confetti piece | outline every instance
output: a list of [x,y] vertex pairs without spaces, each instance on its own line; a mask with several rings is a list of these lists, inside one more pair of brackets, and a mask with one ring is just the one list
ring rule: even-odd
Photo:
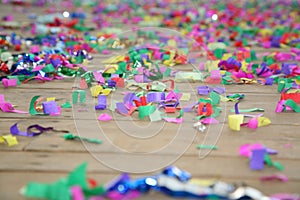
[[16,79],[9,79],[3,78],[2,81],[3,86],[6,88],[10,87],[14,87],[17,86],[18,80]]
[[255,170],[263,170],[264,168],[264,159],[266,152],[267,151],[263,148],[264,149],[256,149],[252,150],[252,152],[250,160],[250,169]]
[[218,150],[218,147],[213,145],[197,145],[197,148],[200,149],[207,149]]
[[17,138],[15,136],[9,135],[2,135],[4,136],[0,136],[0,143],[2,143],[6,142],[9,147],[12,146],[19,144],[18,143]]
[[286,176],[282,174],[276,174],[274,175],[264,176],[260,177],[260,180],[263,181],[267,181],[278,180],[282,182],[287,182],[288,180],[287,176]]
[[105,113],[103,113],[99,115],[98,120],[103,121],[108,121],[112,120],[112,118],[109,114]]
[[107,105],[107,99],[105,95],[98,95],[98,102],[96,106],[95,107],[96,110],[102,110],[106,109]]
[[85,90],[76,90],[72,92],[72,104],[74,104],[78,103],[78,99],[80,103],[85,103],[86,101],[86,94]]
[[76,136],[70,133],[66,133],[68,134],[64,134],[62,137],[66,140],[81,140],[89,142],[89,143],[102,144],[102,141],[98,139],[93,139],[87,138]]
[[93,194],[102,195],[105,193],[105,189],[101,186],[97,186],[93,188],[89,188],[87,184],[86,172],[87,164],[88,163],[84,163],[80,165],[69,174],[66,178],[62,178],[50,184],[33,182],[28,183],[24,189],[24,195],[29,198],[33,198],[56,199],[71,199],[71,194],[70,190],[74,187],[79,187],[83,190],[85,195],[89,196],[93,196]]
[[238,114],[236,115],[228,115],[228,122],[229,128],[236,131],[240,131],[241,124],[242,124],[244,119],[244,115]]

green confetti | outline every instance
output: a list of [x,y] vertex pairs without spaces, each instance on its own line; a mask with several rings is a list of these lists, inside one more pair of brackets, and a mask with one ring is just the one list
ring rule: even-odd
[[61,106],[61,108],[72,108],[72,107],[71,103],[67,101],[68,102],[63,103]]
[[209,149],[216,150],[219,148],[217,146],[213,145],[203,145],[199,144],[198,146],[197,144],[197,149]]
[[94,188],[89,188],[87,182],[87,178],[86,173],[87,163],[83,163],[70,173],[66,178],[62,178],[57,181],[53,183],[48,184],[44,183],[31,182],[27,184],[24,193],[25,196],[31,198],[41,198],[51,200],[72,200],[70,189],[74,186],[80,186],[83,191],[86,198],[93,196],[102,195],[106,192],[104,187],[100,185]]
[[102,144],[102,141],[98,139],[93,139],[87,138],[76,136],[70,133],[66,133],[68,134],[64,134],[62,137],[66,140],[75,140],[77,139],[89,142],[91,143]]

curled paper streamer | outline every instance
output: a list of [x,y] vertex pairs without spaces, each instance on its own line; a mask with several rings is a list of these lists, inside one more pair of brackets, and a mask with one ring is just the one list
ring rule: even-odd
[[10,131],[12,135],[16,135],[23,136],[31,137],[36,136],[42,134],[42,133],[47,131],[60,132],[67,132],[69,131],[63,130],[56,130],[52,127],[43,127],[37,124],[32,125],[28,126],[27,131],[25,132],[20,131],[18,128],[18,123],[15,123],[14,125],[10,127]]
[[287,182],[288,180],[287,176],[286,176],[282,174],[276,174],[274,175],[264,176],[260,177],[261,182],[262,181],[265,181],[278,180],[282,182]]

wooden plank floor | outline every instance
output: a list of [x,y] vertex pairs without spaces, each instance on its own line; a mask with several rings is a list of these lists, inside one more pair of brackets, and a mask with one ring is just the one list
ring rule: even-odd
[[[245,183],[258,189],[268,195],[275,193],[300,193],[300,149],[299,114],[293,113],[274,113],[275,108],[280,96],[276,86],[246,85],[227,85],[226,90],[227,94],[234,93],[243,93],[247,96],[240,104],[240,109],[247,108],[260,107],[265,109],[265,115],[272,121],[271,125],[259,128],[255,131],[245,128],[238,132],[230,130],[227,124],[227,117],[234,105],[232,102],[221,104],[222,112],[219,118],[220,124],[210,126],[206,133],[197,132],[192,128],[193,122],[193,116],[186,113],[184,126],[160,122],[150,123],[148,119],[143,121],[139,120],[136,114],[131,118],[106,111],[114,116],[114,120],[109,122],[97,122],[97,116],[104,111],[78,112],[74,109],[63,109],[61,115],[56,117],[42,116],[33,116],[11,113],[0,113],[0,135],[9,134],[9,129],[14,123],[19,122],[20,129],[24,130],[28,125],[37,124],[55,127],[55,129],[66,130],[84,137],[92,137],[96,132],[101,140],[108,141],[100,145],[90,145],[77,141],[65,141],[62,137],[62,133],[51,132],[32,138],[18,137],[19,145],[11,147],[0,144],[0,199],[25,199],[19,193],[20,188],[30,181],[39,181],[49,183],[67,174],[82,162],[89,162],[88,175],[101,183],[105,183],[121,173],[118,169],[132,169],[135,164],[137,171],[145,173],[139,174],[133,174],[133,178],[157,173],[163,165],[169,164],[177,166],[191,173],[195,178],[212,178],[233,183]],[[13,88],[4,88],[0,85],[0,93],[5,95],[6,100],[17,106],[21,110],[28,110],[31,97],[36,95],[59,98],[59,104],[71,99],[72,89],[76,83],[74,79],[67,79],[62,81],[55,81],[42,84],[30,83]],[[289,179],[288,183],[275,182],[260,182],[259,177],[278,173],[277,169],[267,168],[262,171],[251,171],[248,166],[248,159],[238,156],[238,149],[241,144],[260,142],[268,147],[279,151],[278,155],[272,156],[273,160],[281,162],[284,166],[283,174],[287,175]],[[204,83],[178,83],[177,86],[184,92],[192,93],[191,102],[200,97],[194,94],[197,86]],[[210,152],[202,151],[200,157],[196,145],[205,142],[218,145],[218,150]],[[125,152],[138,153],[152,152],[163,147],[174,141],[174,147],[155,154],[144,154],[128,156]],[[89,66],[89,70],[100,69],[99,63],[104,59],[97,54]],[[172,199],[163,195],[152,192],[140,199]],[[121,89],[111,95],[110,99],[118,100],[122,98],[121,91],[127,91]],[[94,99],[88,95],[89,105],[93,105]],[[147,167],[151,172],[146,173],[143,167]],[[255,50],[262,52],[265,50],[256,48]],[[2,4],[1,9],[4,13],[5,9]],[[107,162],[113,166],[107,167]]]

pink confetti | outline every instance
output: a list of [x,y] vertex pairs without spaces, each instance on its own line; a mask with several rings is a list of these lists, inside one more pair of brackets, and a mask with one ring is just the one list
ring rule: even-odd
[[282,182],[287,182],[288,180],[287,176],[286,176],[282,174],[277,174],[275,175],[264,176],[260,177],[261,182],[262,181],[267,181],[278,180]]
[[10,87],[14,87],[17,86],[17,79],[13,78],[15,79],[9,79],[3,78],[2,81],[3,86],[6,88]]
[[218,120],[217,120],[214,118],[204,118],[206,119],[202,119],[200,122],[203,124],[218,124],[219,123]]
[[112,118],[109,114],[105,113],[103,113],[99,115],[98,120],[101,121],[108,121],[112,120]]
[[245,144],[240,146],[239,153],[241,156],[250,157],[252,153],[252,150],[256,149],[260,149],[264,148],[262,144],[258,143],[254,143],[256,144]]
[[181,124],[183,122],[183,118],[162,118],[167,122],[176,123],[177,124]]

